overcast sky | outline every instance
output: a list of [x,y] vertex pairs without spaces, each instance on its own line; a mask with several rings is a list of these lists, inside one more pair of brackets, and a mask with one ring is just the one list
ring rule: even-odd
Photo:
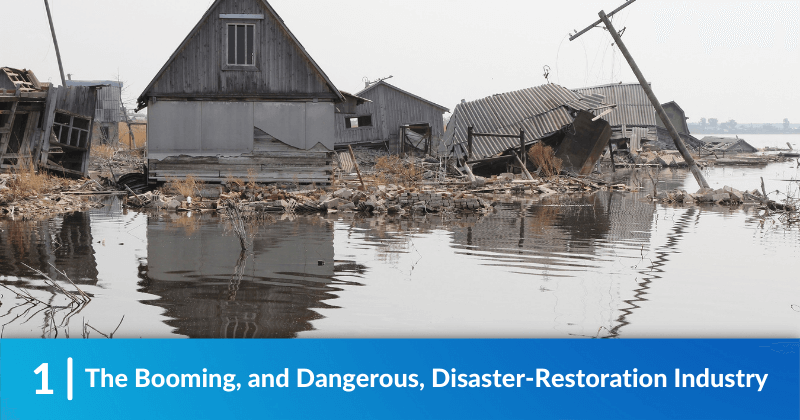
[[[471,100],[546,83],[543,66],[550,66],[550,81],[569,88],[637,81],[606,31],[596,28],[572,43],[566,35],[597,20],[600,9],[610,12],[624,0],[507,1],[435,0],[271,0],[272,5],[315,60],[340,89],[354,93],[363,88],[362,78],[395,77],[388,82],[451,109],[462,99]],[[714,117],[722,121],[733,119],[740,123],[779,122],[788,117],[793,123],[800,122],[800,45],[800,1],[673,1],[639,0],[613,18],[618,31],[626,27],[623,39],[662,103],[674,100],[683,107],[691,121]],[[66,71],[78,79],[121,79],[127,83],[128,101],[136,99],[214,0],[49,0]],[[32,69],[41,80],[61,84],[43,0],[3,1],[3,22],[0,28],[0,65]]]

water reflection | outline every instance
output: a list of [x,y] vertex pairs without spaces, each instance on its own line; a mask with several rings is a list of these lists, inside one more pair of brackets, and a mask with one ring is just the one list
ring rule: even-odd
[[327,303],[343,282],[335,278],[333,231],[330,223],[318,217],[302,217],[274,222],[262,228],[252,241],[252,250],[242,253],[235,238],[226,232],[226,225],[214,216],[194,216],[195,222],[186,221],[186,216],[151,217],[147,227],[148,262],[139,269],[141,291],[161,297],[147,303],[164,308],[171,319],[168,324],[176,328],[176,333],[191,337],[216,338],[294,338],[298,332],[311,329],[311,321],[321,316],[313,309],[336,307]]
[[0,275],[18,277],[30,276],[32,272],[25,264],[54,278],[60,275],[54,267],[59,267],[74,281],[79,284],[96,284],[98,272],[95,258],[89,213],[74,213],[43,221],[27,221],[13,222],[8,220],[0,221]]
[[[128,214],[115,202],[103,209],[36,222],[0,221],[0,283],[21,287],[61,309],[69,302],[22,263],[60,279],[52,265],[65,272],[95,299],[76,317],[28,305],[6,291],[0,294],[0,323],[5,337],[63,337],[83,330],[83,321],[105,333],[113,331],[124,314],[125,320],[115,337],[265,338],[270,337],[715,337],[800,336],[797,317],[790,305],[800,305],[800,285],[791,280],[789,266],[800,257],[800,231],[764,226],[754,207],[660,205],[644,199],[653,182],[644,171],[619,171],[608,176],[614,181],[648,188],[638,194],[604,191],[589,195],[522,201],[499,195],[495,212],[485,216],[428,214],[399,217],[344,214],[268,218],[251,227],[253,247],[244,255],[223,220],[210,214]],[[714,169],[706,173],[712,183],[737,185],[740,178],[757,179],[761,170],[770,184],[796,175],[775,164],[766,168]],[[686,187],[692,176],[677,169],[652,174],[660,190]]]

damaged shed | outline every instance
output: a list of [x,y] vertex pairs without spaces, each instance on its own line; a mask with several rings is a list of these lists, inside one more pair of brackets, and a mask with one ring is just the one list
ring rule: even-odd
[[88,162],[91,148],[92,126],[94,119],[97,88],[93,86],[56,87],[48,83],[40,83],[32,71],[3,67],[0,71],[0,172],[30,164],[61,175],[83,177],[88,175]]
[[[454,110],[443,139],[449,155],[463,161],[495,161],[513,157],[509,152],[520,149],[519,131],[524,130],[524,140],[526,147],[538,141],[552,147],[564,165],[564,169],[583,174],[588,174],[608,143],[612,132],[607,121],[594,117],[613,106],[606,103],[601,95],[584,95],[555,84],[547,84],[540,86],[491,96],[470,102],[462,101]],[[470,127],[477,132],[494,135],[472,137]]]
[[119,123],[125,121],[124,106],[122,102],[122,93],[123,83],[119,81],[107,80],[67,80],[67,86],[100,86],[98,91],[95,112],[95,127],[97,127],[99,136],[95,140],[102,144],[118,145],[119,140]]
[[139,97],[139,109],[148,108],[147,148],[146,153],[149,181],[154,182],[191,175],[205,182],[222,182],[228,177],[247,178],[262,182],[329,183],[335,135],[334,126],[335,103],[344,102],[344,97],[298,41],[272,7],[265,0],[216,0]]
[[705,151],[713,153],[719,152],[732,153],[755,153],[759,150],[748,143],[743,139],[737,138],[728,138],[711,136],[707,136],[700,140],[704,143]]
[[444,133],[443,114],[450,109],[401,89],[382,80],[369,86],[355,95],[361,99],[366,99],[347,111],[336,115],[336,146],[345,148],[349,145],[376,145],[385,146],[392,154],[417,149],[423,151],[436,150]]
[[[657,115],[656,111],[641,85],[637,83],[629,84],[621,83],[575,89],[575,92],[585,95],[602,95],[607,102],[615,104],[616,108],[602,117],[610,123],[612,130],[611,142],[616,145],[618,149],[628,151],[633,154],[637,154],[646,146],[659,150],[676,150],[675,145],[666,128]],[[662,105],[673,124],[687,147],[697,149],[702,146],[701,142],[690,134],[683,111],[674,101]]]

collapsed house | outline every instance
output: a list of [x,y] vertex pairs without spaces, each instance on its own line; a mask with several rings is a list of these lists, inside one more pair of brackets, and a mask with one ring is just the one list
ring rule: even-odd
[[[608,144],[612,132],[608,122],[595,116],[613,107],[597,94],[586,95],[572,91],[556,84],[547,84],[541,86],[495,95],[469,102],[463,101],[457,105],[448,124],[443,141],[450,156],[463,161],[475,162],[474,171],[479,174],[483,167],[492,172],[503,171],[504,164],[507,172],[515,160],[513,150],[519,150],[523,141],[526,147],[540,141],[554,149],[555,156],[563,160],[563,169],[581,174],[588,174]],[[491,136],[473,135],[473,131]],[[519,139],[520,131],[524,131],[523,139]]]
[[[611,125],[612,132],[611,141],[619,151],[629,152],[634,155],[645,149],[664,150],[676,150],[674,142],[664,124],[660,119],[641,85],[637,83],[631,84],[620,84],[622,83],[575,89],[575,92],[585,95],[602,95],[607,102],[615,104],[616,108],[602,117]],[[683,110],[673,101],[662,105],[670,120],[686,146],[695,150],[702,147],[702,143],[690,134]]]
[[711,153],[723,152],[726,153],[755,153],[759,150],[748,143],[743,139],[737,138],[728,138],[711,136],[707,136],[701,139],[704,144],[704,150]]
[[335,135],[334,125],[335,103],[345,102],[344,97],[299,42],[266,0],[216,0],[139,97],[137,110],[148,108],[146,159],[149,183],[191,175],[204,182],[224,182],[227,177],[245,178],[258,182],[330,183]]
[[66,176],[87,177],[97,93],[97,86],[55,87],[48,83],[40,83],[32,71],[4,67],[0,69],[0,172],[29,165]]
[[345,148],[349,145],[374,146],[384,147],[391,153],[397,153],[413,151],[431,152],[436,150],[444,133],[443,115],[449,109],[394,86],[384,81],[380,81],[355,94],[360,100],[354,107],[348,107],[345,112],[338,113],[336,117],[336,148]]
[[123,83],[118,81],[104,80],[66,80],[66,86],[102,86],[98,89],[96,105],[94,125],[98,130],[95,140],[102,144],[107,144],[116,145],[119,140],[119,123],[126,120],[121,95],[122,93]]

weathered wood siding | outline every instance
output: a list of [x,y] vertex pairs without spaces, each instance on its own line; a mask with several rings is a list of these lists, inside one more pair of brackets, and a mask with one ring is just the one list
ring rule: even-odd
[[59,87],[56,105],[56,109],[62,111],[81,116],[88,119],[94,120],[96,103],[97,91],[95,88],[80,86],[73,86],[69,87]]
[[[174,60],[155,83],[149,95],[159,97],[189,97],[206,98],[235,96],[239,98],[336,98],[335,93],[330,88],[270,12],[260,0],[231,0],[222,2],[208,15],[192,38],[176,56]],[[226,26],[230,23],[255,24],[255,63],[258,71],[224,70],[227,61]],[[264,20],[220,19],[220,14],[264,14]]]
[[[431,125],[434,144],[444,135],[443,116],[443,110],[397,90],[385,85],[381,85],[359,95],[373,101],[357,106],[355,114],[336,114],[336,144],[342,144],[375,141],[384,141],[398,138],[400,125],[423,122]],[[346,128],[345,119],[365,115],[372,115],[373,127]]]
[[222,183],[229,177],[248,179],[263,183],[284,182],[308,184],[327,184],[331,181],[333,153],[318,145],[310,150],[303,150],[292,147],[276,139],[272,136],[258,129],[254,129],[250,134],[254,139],[251,152],[228,156],[217,155],[203,156],[174,155],[156,159],[149,157],[148,163],[150,181],[166,181],[172,178],[181,178],[191,175],[202,181],[212,183]]

